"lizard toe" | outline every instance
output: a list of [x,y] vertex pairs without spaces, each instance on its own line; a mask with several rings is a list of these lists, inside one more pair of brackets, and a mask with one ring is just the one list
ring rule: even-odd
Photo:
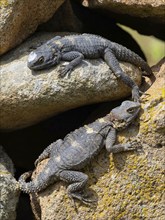
[[71,193],[68,195],[72,198],[78,199],[79,200],[85,204],[90,205],[88,204],[95,203],[98,201],[94,199],[90,199],[90,198],[86,196],[81,193],[73,192],[75,193]]

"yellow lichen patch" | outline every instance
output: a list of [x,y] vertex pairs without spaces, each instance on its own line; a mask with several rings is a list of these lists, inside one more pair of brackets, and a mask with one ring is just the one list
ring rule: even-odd
[[[146,107],[146,110],[144,110],[144,112],[141,117],[140,131],[143,133],[145,133],[152,129],[157,129],[157,126],[155,122],[155,118],[156,118],[161,115],[165,114],[165,106],[164,102],[160,102],[159,100],[159,105],[151,106]],[[145,109],[145,105],[144,108]]]
[[0,0],[0,7],[4,7],[8,6],[8,5],[13,3],[13,0]]
[[165,88],[162,88],[162,97],[165,98]]
[[9,4],[8,0],[0,0],[0,7],[5,7]]
[[[139,157],[134,155],[129,157],[126,162],[123,170],[119,172],[117,176],[111,181],[112,172],[111,172],[103,177],[105,178],[101,178],[97,184],[97,186],[102,188],[99,197],[100,201],[97,208],[97,214],[92,219],[106,219],[107,214],[109,213],[110,219],[133,219],[137,216],[137,219],[143,218],[149,219],[153,217],[156,209],[155,205],[156,201],[160,200],[161,202],[162,196],[162,192],[164,185],[163,179],[163,175],[159,172],[160,168],[159,166],[155,166],[154,168],[150,167],[150,160],[147,154]],[[145,204],[150,204],[149,206]]]

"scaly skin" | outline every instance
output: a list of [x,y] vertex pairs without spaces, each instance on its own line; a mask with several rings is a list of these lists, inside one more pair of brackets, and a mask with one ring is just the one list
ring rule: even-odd
[[140,96],[139,93],[139,89],[135,82],[122,70],[119,64],[118,60],[132,63],[146,72],[146,75],[151,75],[152,73],[150,68],[148,65],[141,57],[130,50],[123,46],[101,37],[96,35],[88,34],[83,34],[79,35],[71,35],[63,37],[57,36],[30,53],[28,60],[28,67],[32,70],[39,70],[47,68],[54,66],[58,64],[62,61],[69,61],[69,64],[62,68],[60,76],[64,77],[65,75],[69,76],[71,72],[75,67],[81,63],[83,59],[92,59],[103,58],[107,64],[117,77],[121,79],[125,84],[132,88],[132,97],[134,101],[139,101]]
[[88,179],[87,175],[79,171],[84,167],[90,162],[92,158],[96,156],[105,145],[107,151],[111,153],[116,153],[124,151],[134,150],[138,145],[135,143],[131,143],[119,144],[115,145],[116,135],[116,131],[124,129],[133,121],[138,114],[140,109],[140,104],[136,102],[128,101],[124,101],[120,106],[113,109],[109,114],[102,118],[101,118],[90,124],[80,128],[70,133],[62,140],[60,139],[48,146],[39,157],[34,164],[36,165],[44,159],[49,158],[49,160],[47,164],[37,178],[29,182],[26,182],[26,179],[31,176],[31,172],[24,173],[19,179],[20,189],[27,193],[38,192],[44,189],[49,185],[59,180],[67,181],[70,184],[67,189],[68,193],[72,198],[76,198],[80,200],[85,203],[91,202],[91,200],[83,196],[82,192],[86,184]]

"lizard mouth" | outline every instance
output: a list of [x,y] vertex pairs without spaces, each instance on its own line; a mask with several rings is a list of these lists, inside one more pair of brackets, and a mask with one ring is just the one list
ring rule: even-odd
[[32,64],[29,62],[28,61],[27,66],[28,68],[32,70],[39,70],[51,67],[52,66],[51,63],[41,64],[43,65],[39,64],[41,65],[36,65]]
[[139,114],[140,108],[140,103],[138,107],[137,105],[135,109],[134,107],[134,113],[132,115],[130,114],[127,116],[128,117],[123,119],[119,117],[112,116],[113,120],[112,118],[113,123],[112,121],[114,128],[115,128],[119,131],[124,129],[130,125],[137,116]]
[[48,62],[40,64],[36,64],[35,62],[35,64],[30,62],[27,62],[27,67],[32,70],[39,70],[51,68],[52,66],[57,64],[59,62],[49,61]]

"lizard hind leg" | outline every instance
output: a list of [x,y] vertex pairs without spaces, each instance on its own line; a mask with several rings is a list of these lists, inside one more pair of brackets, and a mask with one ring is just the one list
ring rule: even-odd
[[66,182],[69,182],[70,184],[67,189],[67,191],[69,195],[71,198],[75,198],[81,201],[86,204],[88,204],[95,201],[91,200],[85,196],[83,195],[83,191],[86,184],[88,180],[88,176],[82,172],[74,171],[65,170],[60,173],[60,179]]
[[107,48],[106,48],[104,52],[104,59],[107,64],[114,73],[118,79],[119,77],[120,79],[121,80],[128,86],[132,89],[132,98],[135,102],[139,102],[140,98],[140,94],[138,93],[140,93],[139,88],[135,82],[122,70],[116,57],[111,49]]

